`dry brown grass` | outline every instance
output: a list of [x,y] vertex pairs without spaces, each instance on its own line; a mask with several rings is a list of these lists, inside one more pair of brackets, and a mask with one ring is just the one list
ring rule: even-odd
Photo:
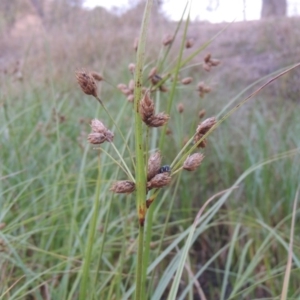
[[[133,42],[138,33],[143,8],[141,4],[120,17],[112,15],[100,8],[90,11],[86,11],[76,8],[49,11],[44,23],[32,12],[19,18],[13,27],[1,37],[0,46],[1,55],[0,70],[12,73],[17,61],[23,61],[23,73],[25,77],[30,76],[35,80],[46,80],[49,75],[54,80],[63,80],[68,84],[74,85],[73,78],[69,74],[76,69],[83,67],[100,71],[114,78],[114,82],[118,82],[123,76],[122,72],[130,62],[134,61],[135,55],[133,48]],[[235,86],[247,84],[281,67],[294,62],[300,57],[300,18],[287,18],[274,20],[243,22],[235,22],[217,38],[202,55],[203,57],[210,51],[214,57],[222,60],[222,65],[211,80],[212,84],[222,81],[227,85]],[[162,46],[162,39],[166,34],[173,33],[176,27],[176,23],[166,21],[156,10],[151,21],[148,48],[148,61],[154,61]],[[210,24],[206,22],[193,22],[189,29],[188,36],[193,39],[194,45],[192,49],[185,50],[187,54],[197,47],[206,42],[218,32],[224,28],[225,24]],[[190,70],[186,75],[193,75],[204,71],[196,67]],[[294,83],[288,88],[289,84],[285,81],[284,90],[296,89]],[[49,74],[49,65],[50,61],[52,66],[52,73]],[[291,74],[294,82],[299,77]]]

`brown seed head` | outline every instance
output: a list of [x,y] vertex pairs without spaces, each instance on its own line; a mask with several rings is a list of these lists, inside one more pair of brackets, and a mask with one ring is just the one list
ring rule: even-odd
[[203,69],[208,72],[211,70],[211,65],[206,63],[203,64]]
[[167,92],[168,90],[168,88],[164,85],[160,85],[159,90],[162,92]]
[[139,39],[137,38],[135,38],[133,45],[134,50],[137,51],[138,47]]
[[186,158],[186,159],[183,165],[183,169],[187,170],[188,171],[193,171],[197,169],[201,163],[204,158],[204,155],[200,153],[195,153]]
[[155,85],[159,83],[162,79],[158,74],[154,74],[151,78],[151,81],[153,85]]
[[131,94],[127,97],[127,101],[132,103],[133,101],[134,103],[134,96],[135,95]]
[[222,62],[220,60],[216,59],[211,59],[210,62],[211,66],[217,66]]
[[149,121],[154,115],[155,110],[154,107],[154,103],[150,98],[148,93],[145,93],[145,94],[141,101],[140,102],[140,106],[139,111],[142,119],[147,125]]
[[107,129],[103,123],[99,120],[97,119],[93,119],[91,122],[91,127],[93,132],[100,133],[104,133],[108,130]]
[[216,118],[214,117],[210,117],[212,118],[208,118],[199,124],[196,131],[199,134],[203,134],[203,135],[207,133],[216,123]]
[[0,230],[4,229],[6,227],[6,223],[2,222],[1,224],[0,222]]
[[190,84],[193,80],[193,78],[191,77],[185,77],[187,78],[183,78],[181,81],[182,84],[186,85]]
[[167,172],[163,172],[165,173],[161,173],[154,176],[151,180],[147,182],[147,189],[150,190],[154,188],[160,188],[165,186],[169,184],[171,180],[171,177],[169,173]]
[[102,81],[103,80],[103,76],[96,72],[91,72],[91,76],[96,80],[98,81]]
[[205,148],[207,144],[207,143],[206,139],[202,140],[199,144],[200,139],[202,139],[204,135],[202,134],[200,134],[196,133],[194,137],[194,143],[197,144],[197,148]]
[[209,62],[211,58],[211,54],[210,53],[206,54],[206,56],[204,58],[204,62],[207,63]]
[[110,189],[110,191],[114,192],[115,193],[127,193],[127,194],[131,193],[135,190],[135,186],[134,182],[128,180],[124,180],[122,181],[118,181],[114,183]]
[[170,35],[166,35],[163,39],[163,42],[162,42],[164,46],[170,45],[173,41],[173,36],[169,34]]
[[135,83],[133,79],[132,78],[129,82],[128,87],[133,94],[134,91]]
[[157,67],[153,67],[150,71],[148,77],[150,80],[155,74],[156,76],[157,71]]
[[93,95],[91,96],[97,97],[97,86],[95,81],[92,75],[91,75],[85,71],[77,71],[76,73],[76,77],[77,81],[81,88],[84,93],[88,95]]
[[199,117],[200,119],[204,117],[206,113],[205,109],[203,109],[199,111]]
[[170,118],[169,115],[162,113],[158,113],[150,118],[147,123],[145,122],[149,127],[160,127],[164,125],[168,122],[169,118]]
[[134,74],[135,70],[135,64],[134,63],[130,63],[128,66],[129,71],[133,74]]
[[188,39],[187,40],[185,46],[188,50],[190,48],[193,47],[194,43],[194,39],[190,38]]
[[148,161],[147,180],[149,181],[150,180],[157,174],[160,168],[161,164],[161,156],[160,151],[154,152],[156,153],[151,154],[148,160]]
[[114,137],[114,136],[113,132],[112,132],[106,128],[104,124],[99,120],[97,119],[93,119],[91,123],[92,133],[88,135],[88,141],[92,144],[101,144],[106,141],[108,142],[112,142]]
[[104,143],[106,141],[106,137],[105,134],[101,133],[97,133],[93,132],[88,135],[88,140],[90,144],[98,145]]
[[122,83],[121,83],[117,85],[117,87],[124,95],[128,96],[132,93],[131,90],[127,87],[128,86]]
[[183,103],[179,103],[177,106],[177,109],[179,113],[183,113],[184,109],[184,107]]

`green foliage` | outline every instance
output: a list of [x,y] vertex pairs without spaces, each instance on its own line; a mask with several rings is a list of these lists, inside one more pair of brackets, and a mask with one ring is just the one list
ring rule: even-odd
[[[61,66],[52,57],[51,48],[45,41],[45,46],[50,52],[46,65],[50,68],[38,79],[29,73],[20,83],[5,75],[1,84],[0,127],[0,232],[0,299],[23,299],[30,297],[45,299],[48,293],[52,299],[78,299],[83,266],[87,256],[91,263],[86,266],[88,299],[131,299],[135,288],[135,278],[138,225],[134,195],[114,195],[109,190],[114,180],[127,179],[126,174],[117,166],[122,163],[109,144],[103,144],[101,150],[88,146],[86,139],[90,119],[97,117],[115,132],[115,145],[127,164],[133,169],[127,149],[111,121],[95,100],[82,94],[69,78],[74,76],[71,68],[68,76],[57,77]],[[252,299],[262,297],[276,299],[281,293],[287,263],[292,213],[299,213],[292,206],[299,184],[299,154],[300,142],[299,107],[293,102],[262,92],[237,111],[208,136],[208,145],[204,151],[205,159],[199,169],[193,173],[178,172],[170,187],[164,189],[150,207],[151,213],[150,233],[146,233],[146,242],[149,246],[146,275],[146,299],[199,299],[205,295],[206,299]],[[190,87],[174,84],[169,124],[172,134],[166,136],[162,150],[164,164],[170,164],[182,148],[186,137],[192,137],[199,122],[198,111],[205,107],[209,116],[218,115],[235,94],[230,107],[246,98],[251,93],[244,86],[222,87],[200,99],[195,91],[196,82],[204,79],[192,68],[184,70],[184,76],[193,76],[195,84]],[[123,82],[129,82],[131,74],[125,70],[129,57],[118,57],[120,69],[108,70],[106,77],[114,86],[103,83],[100,96],[127,140],[130,148],[134,149],[134,121],[132,105],[115,87],[121,73]],[[296,223],[287,298],[299,298],[300,230]],[[169,94],[157,93],[155,102],[160,111],[168,111]],[[197,220],[193,223],[199,210],[209,198],[226,189],[222,196],[216,197]],[[152,143],[157,147],[161,134],[160,129],[152,135]],[[175,108],[181,101],[186,109],[180,115]],[[91,220],[97,231],[88,233]],[[153,63],[149,63],[144,72],[149,71]],[[167,88],[172,88],[172,82],[166,82]],[[180,56],[179,48],[171,48]],[[105,56],[101,62],[105,66]]]

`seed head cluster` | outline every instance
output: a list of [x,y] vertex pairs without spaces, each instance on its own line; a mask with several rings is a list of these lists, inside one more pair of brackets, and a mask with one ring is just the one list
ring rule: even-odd
[[97,97],[98,95],[97,90],[97,86],[95,80],[95,79],[92,74],[93,73],[89,73],[83,70],[81,71],[77,71],[76,74],[76,78],[79,85],[84,93],[88,95],[93,95],[91,96]]
[[93,119],[91,122],[92,134],[91,132],[88,136],[88,140],[91,144],[98,145],[104,143],[105,141],[110,142],[112,142],[114,137],[114,133],[107,129],[101,121],[97,119]]
[[205,139],[200,142],[200,141],[203,137],[216,123],[216,118],[214,117],[212,117],[205,120],[199,124],[196,130],[196,132],[194,136],[194,141],[198,148],[205,148],[207,144],[206,139]]

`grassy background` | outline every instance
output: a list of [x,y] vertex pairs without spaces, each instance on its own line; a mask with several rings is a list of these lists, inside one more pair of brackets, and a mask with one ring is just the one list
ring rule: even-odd
[[[82,94],[75,82],[74,70],[83,67],[101,72],[110,84],[104,82],[100,84],[101,96],[134,149],[132,104],[114,87],[119,83],[128,83],[131,77],[126,65],[135,60],[133,41],[138,34],[142,10],[138,7],[119,18],[109,15],[100,9],[90,12],[62,7],[51,11],[43,24],[36,26],[37,19],[28,21],[28,16],[21,15],[18,20],[27,20],[23,25],[19,21],[10,29],[3,25],[1,41],[0,160],[0,239],[0,299],[77,299],[82,261],[95,190],[99,163],[101,176],[100,205],[97,236],[94,244],[89,299],[121,299],[134,283],[135,257],[137,230],[134,196],[115,196],[108,191],[114,180],[127,178],[108,156],[112,154],[110,145],[104,145],[101,154],[87,144],[86,137],[90,130],[89,121],[96,116],[111,128],[112,124],[96,101]],[[181,297],[193,274],[202,271],[198,281],[207,299],[226,299],[234,291],[230,299],[279,299],[286,265],[293,202],[299,183],[299,158],[296,154],[273,162],[251,172],[238,186],[215,216],[198,231],[189,255],[181,282],[178,299],[200,299],[197,284]],[[177,241],[192,222],[203,203],[214,194],[230,187],[249,168],[280,153],[300,147],[299,102],[299,70],[296,69],[265,89],[224,123],[209,137],[203,164],[195,173],[181,174],[179,184],[176,177],[155,203],[154,230],[151,245],[151,260],[148,291],[149,299],[165,299],[172,277],[171,269],[177,254],[184,244],[184,240]],[[182,146],[186,138],[192,135],[199,121],[198,112],[204,108],[209,116],[217,116],[225,105],[248,86],[247,96],[259,84],[249,87],[251,83],[280,68],[295,63],[299,51],[299,18],[233,24],[202,53],[195,58],[194,64],[201,62],[208,51],[222,60],[222,65],[207,73],[198,64],[180,72],[180,77],[193,76],[193,85],[178,87],[168,127],[171,131],[163,151],[163,164],[170,164]],[[164,34],[173,32],[177,24],[169,23],[154,11],[148,42],[146,73],[154,66],[163,48],[161,41]],[[289,299],[300,298],[299,280],[300,254],[299,226],[295,226],[294,257],[289,288]],[[209,40],[225,26],[199,23],[191,23],[188,35],[196,39],[196,47]],[[212,87],[212,92],[201,99],[195,90],[198,81],[204,81]],[[116,134],[114,143],[129,163],[129,158],[121,139]],[[169,63],[177,56],[181,33],[170,54]],[[160,111],[165,111],[167,94],[160,94]],[[185,109],[181,115],[175,106],[183,102]],[[185,56],[193,50],[186,50]]]

